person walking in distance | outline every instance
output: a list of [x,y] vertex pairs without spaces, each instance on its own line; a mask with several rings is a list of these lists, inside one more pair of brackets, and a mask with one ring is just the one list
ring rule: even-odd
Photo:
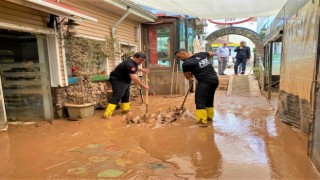
[[221,75],[227,75],[225,74],[224,73],[224,72],[227,66],[227,64],[229,57],[229,48],[227,47],[228,43],[224,41],[223,46],[219,47],[216,52],[217,52],[218,62],[218,74]]
[[245,41],[241,41],[240,44],[240,46],[235,49],[234,52],[237,52],[236,57],[236,61],[234,67],[235,76],[236,75],[238,75],[238,67],[241,63],[241,74],[244,74],[246,69],[246,62],[250,60],[251,54],[250,47],[246,46],[246,42]]
[[138,52],[133,55],[134,56],[128,58],[121,63],[111,72],[109,80],[111,84],[112,88],[113,94],[105,111],[103,117],[106,118],[112,115],[117,105],[121,102],[120,107],[123,112],[128,112],[130,109],[130,104],[129,100],[130,96],[130,85],[132,81],[133,81],[144,89],[148,91],[149,87],[141,82],[138,77],[137,72],[137,71],[141,71],[145,73],[149,73],[149,70],[147,69],[138,68],[138,65],[142,64],[145,60],[146,59],[146,55],[142,52]]
[[202,52],[194,54],[193,55],[184,49],[180,49],[175,52],[175,57],[183,62],[182,66],[185,78],[190,81],[194,81],[191,75],[192,73],[198,82],[196,87],[195,98],[196,109],[195,113],[197,124],[202,127],[207,125],[207,121],[212,121],[214,116],[214,98],[215,92],[219,84],[218,76],[214,69],[210,60],[208,59],[214,56],[214,52]]

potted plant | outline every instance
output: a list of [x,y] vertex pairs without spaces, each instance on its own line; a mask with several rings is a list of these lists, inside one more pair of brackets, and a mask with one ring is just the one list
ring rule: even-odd
[[92,96],[92,92],[89,91],[92,86],[92,78],[94,70],[98,68],[97,65],[101,64],[102,60],[106,58],[105,49],[106,51],[106,43],[103,41],[98,41],[80,37],[69,36],[67,36],[65,45],[67,62],[68,66],[72,68],[72,73],[76,76],[78,84],[74,85],[67,89],[68,98],[68,102],[64,104],[67,107],[70,118],[73,120],[83,119],[94,115],[94,105]]

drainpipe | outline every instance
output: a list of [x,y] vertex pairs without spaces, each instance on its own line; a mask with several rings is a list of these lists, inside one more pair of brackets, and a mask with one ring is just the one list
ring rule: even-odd
[[111,30],[112,32],[111,31],[112,35],[112,38],[115,38],[115,33],[116,29],[120,24],[131,12],[130,6],[127,7],[127,12],[112,26]]
[[[115,33],[117,28],[120,24],[131,12],[130,6],[127,7],[127,12],[111,27],[111,35],[114,40],[116,37],[116,33]],[[115,55],[116,47],[116,42],[114,42],[114,60],[116,60],[116,53]]]

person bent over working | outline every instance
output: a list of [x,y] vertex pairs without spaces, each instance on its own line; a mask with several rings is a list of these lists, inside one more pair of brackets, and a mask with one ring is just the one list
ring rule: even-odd
[[137,71],[141,71],[148,74],[149,70],[147,69],[140,69],[139,70],[138,65],[142,64],[146,58],[145,54],[141,52],[136,52],[133,56],[128,58],[121,63],[111,72],[109,80],[112,86],[112,89],[113,93],[108,105],[104,113],[104,118],[106,118],[112,115],[117,105],[121,102],[120,107],[123,112],[128,112],[130,109],[130,104],[129,100],[130,96],[130,85],[132,81],[133,81],[144,89],[148,91],[149,87],[141,82],[138,77],[137,72]]
[[184,49],[181,49],[175,52],[176,58],[184,62],[182,65],[185,78],[190,81],[194,81],[191,75],[192,73],[198,82],[196,87],[195,98],[196,109],[195,113],[197,124],[202,127],[203,126],[207,126],[207,121],[212,121],[214,114],[214,98],[215,92],[219,84],[218,76],[213,67],[209,58],[214,56],[214,52],[202,52],[194,54],[193,55]]

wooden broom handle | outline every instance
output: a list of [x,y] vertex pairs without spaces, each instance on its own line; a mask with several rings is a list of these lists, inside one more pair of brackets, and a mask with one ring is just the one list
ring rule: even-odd
[[[146,115],[148,112],[148,100],[149,90],[146,90],[146,103],[145,101],[146,105]],[[145,78],[146,76],[145,81],[146,79],[146,86],[148,86],[148,75],[146,72],[145,76],[146,74]]]

